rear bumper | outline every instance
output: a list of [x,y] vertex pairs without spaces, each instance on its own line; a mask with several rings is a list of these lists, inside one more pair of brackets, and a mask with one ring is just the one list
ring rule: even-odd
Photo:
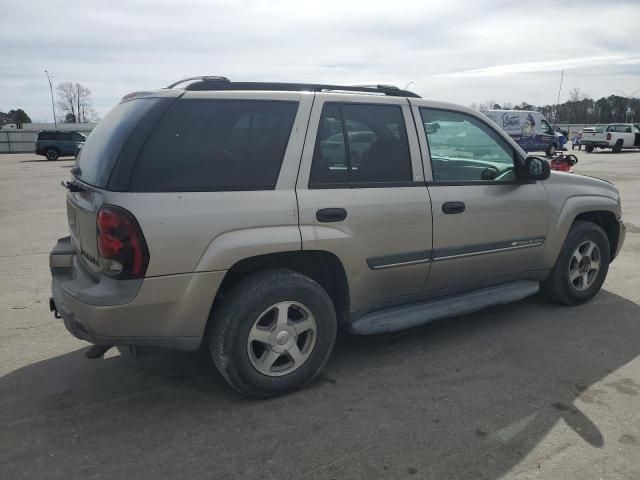
[[115,280],[104,277],[95,280],[84,268],[72,245],[69,236],[59,240],[50,255],[53,306],[62,319],[67,330],[76,337],[98,345],[121,345],[156,346],[184,350],[196,350],[201,343],[213,300],[225,273],[221,271],[185,274],[146,278],[142,280]]

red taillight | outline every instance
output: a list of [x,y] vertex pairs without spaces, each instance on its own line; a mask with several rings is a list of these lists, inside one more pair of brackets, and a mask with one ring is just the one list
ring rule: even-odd
[[112,277],[124,279],[140,278],[144,276],[149,262],[148,250],[143,235],[137,222],[131,213],[119,207],[111,206],[105,206],[100,208],[97,215],[98,247],[100,265],[104,274]]
[[609,133],[611,132],[607,133],[606,139],[609,140],[611,140],[611,133]]

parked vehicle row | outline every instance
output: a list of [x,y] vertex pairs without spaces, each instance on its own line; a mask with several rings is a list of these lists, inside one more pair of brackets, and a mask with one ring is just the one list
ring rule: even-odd
[[231,82],[223,77],[197,77],[183,87],[127,95],[92,131],[77,159],[66,200],[70,236],[59,239],[50,256],[52,279],[51,308],[72,334],[95,345],[88,354],[97,358],[113,345],[151,345],[187,350],[206,349],[227,381],[242,394],[262,398],[286,392],[311,382],[330,356],[338,329],[366,335],[399,330],[442,318],[521,299],[542,290],[551,300],[572,306],[588,300],[598,292],[625,239],[619,192],[610,182],[551,171],[547,160],[529,156],[504,130],[478,112],[453,104],[424,100],[413,93],[388,86],[367,87]]

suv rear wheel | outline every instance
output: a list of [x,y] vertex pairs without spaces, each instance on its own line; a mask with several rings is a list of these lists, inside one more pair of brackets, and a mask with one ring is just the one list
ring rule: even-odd
[[59,156],[59,152],[56,148],[52,147],[46,148],[45,155],[48,160],[54,161],[57,160]]
[[209,348],[215,364],[219,371],[236,390],[249,397],[265,398],[297,389],[312,381],[326,363],[335,342],[337,324],[334,306],[326,291],[312,279],[293,271],[280,269],[257,272],[240,281],[224,298],[218,308],[214,309],[209,338]]
[[606,277],[610,261],[610,247],[608,239],[602,228],[592,222],[577,221],[572,226],[555,265],[548,278],[541,283],[542,290],[547,297],[556,302],[568,305],[575,305],[586,301],[593,297],[600,289]]

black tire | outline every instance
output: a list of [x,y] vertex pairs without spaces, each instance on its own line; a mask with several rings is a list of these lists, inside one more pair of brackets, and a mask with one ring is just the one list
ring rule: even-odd
[[553,144],[550,144],[546,151],[546,156],[549,157],[553,156],[555,153],[557,149],[557,145],[555,143],[551,143]]
[[[546,297],[555,302],[567,305],[576,305],[591,299],[600,289],[606,278],[610,261],[610,245],[606,234],[601,227],[593,223],[584,221],[576,221],[572,226],[561,250],[555,265],[547,279],[541,283],[541,288]],[[592,241],[598,246],[599,254],[600,268],[591,286],[583,290],[578,290],[570,280],[569,271],[574,251],[586,241]]]
[[[209,349],[216,367],[231,386],[243,395],[254,398],[268,398],[298,389],[312,381],[325,365],[333,348],[337,331],[337,323],[335,309],[331,299],[324,289],[313,280],[299,273],[283,269],[272,269],[249,275],[234,286],[212,313],[211,324],[208,337]],[[263,374],[253,365],[248,352],[248,343],[250,331],[261,314],[277,303],[286,301],[300,302],[314,315],[317,327],[314,345],[308,357],[296,370],[281,376],[271,376]]]
[[623,144],[621,140],[618,140],[612,149],[612,153],[619,153],[623,150],[622,149]]
[[59,158],[60,154],[60,153],[57,149],[53,147],[50,147],[45,150],[45,156],[48,160],[53,161],[57,160]]

